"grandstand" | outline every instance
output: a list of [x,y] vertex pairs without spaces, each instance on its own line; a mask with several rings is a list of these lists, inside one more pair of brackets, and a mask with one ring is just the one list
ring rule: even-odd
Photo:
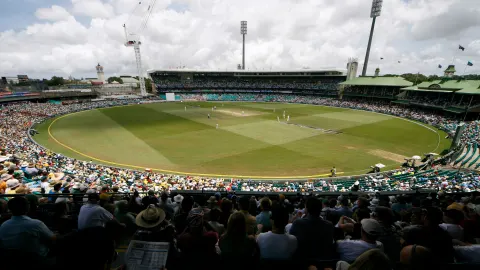
[[225,93],[230,92],[234,93],[245,92],[259,93],[266,92],[278,92],[290,94],[309,94],[331,96],[336,96],[338,93],[338,83],[345,81],[346,77],[345,71],[340,69],[322,70],[308,70],[310,69],[291,71],[250,71],[246,70],[224,71],[205,71],[181,69],[177,70],[152,70],[148,72],[156,87],[158,93],[163,93],[169,92],[184,93],[209,92]]

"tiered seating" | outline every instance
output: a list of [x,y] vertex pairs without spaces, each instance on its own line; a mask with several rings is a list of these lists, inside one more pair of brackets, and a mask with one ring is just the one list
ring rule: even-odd
[[471,167],[472,166],[477,162],[480,156],[480,148],[479,148],[477,143],[473,143],[475,144],[475,150],[470,158],[470,160],[465,163],[468,164],[467,167]]
[[455,165],[456,165],[460,163],[460,162],[464,160],[470,151],[472,147],[470,143],[466,148],[466,149],[465,151],[465,147],[463,152],[462,155],[452,164]]

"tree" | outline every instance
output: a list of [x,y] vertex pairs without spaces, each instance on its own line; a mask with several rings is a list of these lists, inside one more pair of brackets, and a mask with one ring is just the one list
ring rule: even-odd
[[152,93],[153,90],[152,85],[152,80],[149,78],[145,78],[145,82],[146,90],[147,93]]
[[112,83],[113,81],[117,81],[118,83],[123,84],[123,80],[119,77],[110,77],[107,79],[108,83]]
[[401,77],[402,77],[406,80],[411,82],[415,84],[413,85],[416,85],[428,80],[428,79],[425,75],[417,73],[418,74],[407,73],[406,74],[402,74]]
[[60,77],[54,76],[49,80],[47,80],[47,85],[50,86],[57,86],[64,85],[65,83],[65,81],[63,77]]

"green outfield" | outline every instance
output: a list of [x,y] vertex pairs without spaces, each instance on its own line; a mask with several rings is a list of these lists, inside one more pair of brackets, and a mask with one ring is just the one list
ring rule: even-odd
[[[294,177],[305,178],[328,174],[333,165],[346,176],[365,173],[372,164],[383,163],[389,168],[397,168],[404,158],[429,152],[440,153],[451,145],[444,132],[430,129],[424,125],[381,114],[346,109],[298,104],[265,103],[177,102],[147,104],[100,109],[71,114],[47,121],[37,127],[40,134],[33,137],[38,143],[54,151],[75,158],[116,166],[141,169],[148,168],[183,174],[203,174],[250,177]],[[283,116],[283,110],[291,120],[287,123]],[[212,111],[214,105],[218,110]]]

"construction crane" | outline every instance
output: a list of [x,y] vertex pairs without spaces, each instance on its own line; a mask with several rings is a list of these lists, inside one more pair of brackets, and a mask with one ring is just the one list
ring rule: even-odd
[[146,27],[149,19],[155,6],[157,0],[150,0],[147,10],[143,12],[141,21],[139,27],[132,32],[127,31],[127,23],[137,10],[140,7],[144,6],[141,1],[137,4],[125,23],[123,24],[125,36],[126,41],[124,45],[127,47],[133,47],[134,49],[136,61],[137,70],[140,83],[140,92],[142,97],[147,95],[143,73],[140,48],[141,43],[140,39],[140,35]]

